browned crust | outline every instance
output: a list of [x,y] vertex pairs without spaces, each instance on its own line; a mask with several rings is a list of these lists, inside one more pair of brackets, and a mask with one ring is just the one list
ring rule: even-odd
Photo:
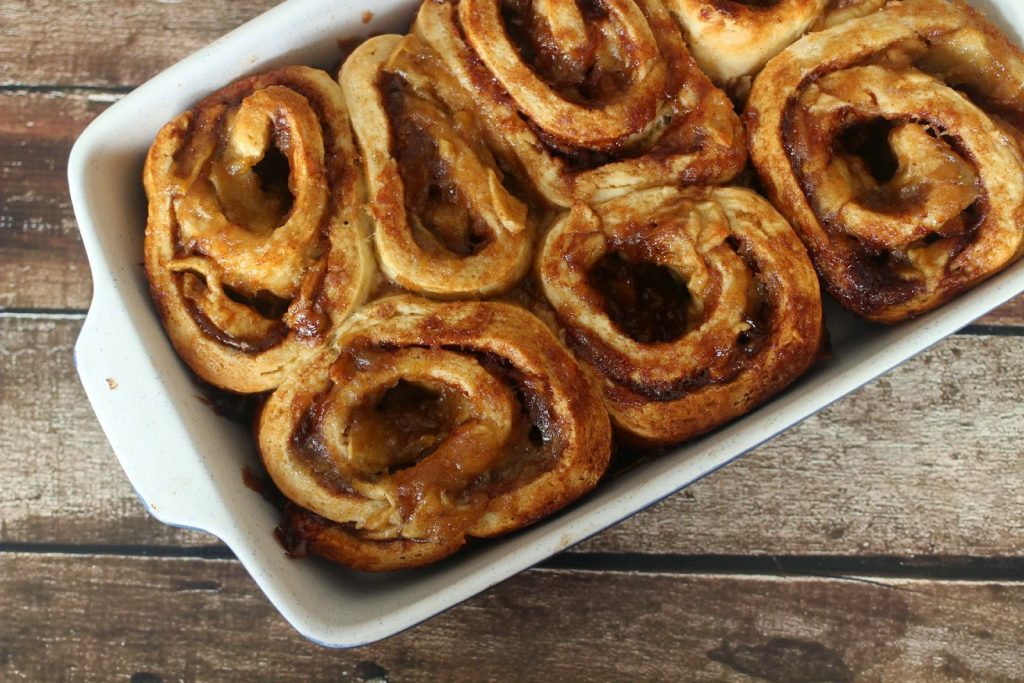
[[[1024,79],[1024,56],[978,13],[955,0],[909,0],[891,3],[877,13],[805,38],[770,62],[755,83],[745,115],[752,158],[770,198],[799,232],[828,291],[850,311],[874,321],[893,323],[925,313],[1008,266],[1024,253],[1024,168],[1021,164],[1019,120],[1024,111],[1024,99],[1009,86]],[[948,141],[946,156],[958,155],[977,178],[975,203],[951,227],[935,226],[935,245],[920,242],[915,230],[913,240],[900,245],[862,221],[848,224],[822,201],[836,186],[823,186],[814,169],[817,158],[830,163],[839,117],[865,121],[879,118],[929,127]],[[829,87],[841,97],[842,73],[859,67],[877,83],[898,82],[899,90],[873,90],[869,99],[836,109],[832,121],[815,118],[807,107],[818,91]],[[913,222],[912,214],[922,211],[910,202],[913,213],[895,203],[874,220],[881,225]],[[928,196],[937,185],[931,177],[915,178],[915,191]],[[971,101],[942,82],[947,76],[954,86],[971,88]],[[950,54],[959,48],[969,57],[954,64]]]
[[[545,325],[520,307],[503,303],[437,303],[409,296],[395,296],[369,304],[354,315],[336,347],[283,383],[268,401],[255,428],[261,456],[278,488],[301,508],[288,512],[285,528],[314,552],[351,566],[372,571],[396,569],[430,562],[457,551],[469,536],[489,537],[516,530],[556,511],[593,488],[608,465],[612,430],[598,391]],[[357,362],[360,381],[372,382],[370,374],[393,371],[387,358],[392,353],[398,365],[409,350],[436,358],[454,354],[469,361],[475,370],[484,369],[488,386],[498,377],[510,398],[484,398],[473,418],[503,424],[499,404],[512,400],[513,415],[529,409],[531,422],[544,434],[546,453],[532,469],[521,470],[523,463],[491,451],[487,443],[501,427],[488,428],[477,445],[463,441],[459,426],[446,439],[459,445],[450,448],[444,443],[412,467],[384,475],[351,475],[345,488],[329,485],[309,471],[301,471],[304,460],[293,435],[317,401],[332,400],[336,411],[339,405],[334,386],[349,392],[352,362]],[[344,444],[332,439],[330,428],[321,428],[322,446],[335,462],[358,460],[359,454],[346,454]],[[474,382],[467,390],[470,401],[494,389]],[[499,447],[518,454],[519,442],[510,437]],[[374,364],[350,360],[368,352],[374,353]],[[421,368],[412,372],[434,372],[437,378],[445,369]],[[455,470],[479,484],[467,487]],[[443,503],[460,497],[464,504]],[[508,476],[493,467],[510,468]],[[453,471],[451,458],[462,463]]]
[[[538,256],[538,271],[543,287],[576,354],[604,386],[605,401],[616,425],[629,441],[652,446],[678,443],[722,425],[768,399],[803,373],[820,355],[825,335],[817,279],[804,249],[790,227],[767,202],[751,192],[732,188],[691,189],[658,188],[641,192],[588,209],[579,206],[552,226]],[[678,340],[654,344],[634,341],[607,318],[602,299],[587,282],[585,270],[603,254],[612,251],[629,251],[631,242],[645,245],[638,257],[690,275],[688,287],[703,313]]]
[[[653,35],[653,42],[635,42],[619,31],[621,53],[642,58],[646,75],[603,92],[579,94],[574,80],[561,78],[520,58],[519,32],[507,25],[488,0],[423,3],[412,32],[437,52],[465,89],[473,93],[480,119],[494,136],[502,138],[543,196],[551,203],[567,207],[575,200],[602,201],[636,189],[672,182],[698,184],[727,182],[741,171],[746,160],[741,124],[725,94],[713,86],[690,57],[676,22],[659,0],[638,0],[635,14],[583,18],[584,22],[629,21],[638,25],[637,35]],[[550,61],[565,65],[584,64],[597,47],[594,27],[576,53],[552,54]],[[524,35],[535,35],[543,27],[530,25]],[[626,75],[639,73],[638,64],[625,67]],[[608,72],[609,80],[624,78]]]
[[[348,312],[365,298],[374,268],[372,255],[364,245],[366,228],[361,214],[362,186],[341,91],[326,73],[305,67],[289,67],[241,80],[213,94],[162,128],[147,156],[143,177],[149,204],[145,243],[145,268],[152,296],[163,325],[180,356],[202,379],[218,387],[240,393],[257,393],[276,387],[296,361],[314,353]],[[281,219],[283,224],[261,237],[250,231],[245,220],[265,220],[254,212],[237,223],[224,211],[215,182],[236,182],[230,171],[216,167],[232,139],[232,127],[244,111],[255,122],[269,121],[271,140],[287,157],[291,170],[289,184],[295,203]],[[271,273],[277,281],[290,274],[291,282],[268,284],[274,305],[260,311],[260,273]],[[246,135],[260,133],[239,122]]]
[[436,55],[413,36],[382,35],[368,40],[353,52],[342,68],[340,80],[351,109],[355,134],[363,156],[377,256],[384,273],[403,288],[437,298],[456,299],[493,296],[513,288],[528,270],[537,212],[516,189],[525,183],[502,171],[495,158],[505,158],[500,147],[491,145],[468,113],[474,107],[470,96],[443,67]]

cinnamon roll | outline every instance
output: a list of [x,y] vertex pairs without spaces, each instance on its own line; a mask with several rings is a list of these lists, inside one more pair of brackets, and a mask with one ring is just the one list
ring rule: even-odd
[[591,207],[581,203],[553,225],[540,248],[537,265],[542,291],[552,306],[570,348],[603,386],[606,404],[616,425],[627,440],[649,445],[666,445],[686,440],[739,416],[788,385],[818,358],[824,336],[819,286],[805,249],[784,219],[767,202],[748,190],[733,188],[653,188]]
[[611,429],[599,393],[544,324],[520,307],[496,302],[433,302],[402,294],[378,300],[354,313],[337,345],[297,371],[272,394],[261,413],[256,429],[259,451],[271,477],[284,494],[297,505],[289,508],[282,534],[303,549],[363,570],[388,570],[427,564],[454,553],[470,537],[489,537],[515,530],[559,509],[592,488],[609,463]]
[[432,0],[422,4],[413,28],[414,35],[432,48],[473,99],[479,120],[507,143],[537,189],[550,203],[568,207],[575,201],[602,201],[636,189],[664,184],[699,184],[727,182],[743,168],[746,158],[741,125],[724,93],[715,88],[690,57],[677,24],[660,0],[594,0],[578,4],[575,0]]
[[751,78],[774,56],[801,37],[808,30],[831,26],[878,9],[887,0],[666,0],[669,7],[681,24],[691,53],[699,65],[715,83],[742,100],[749,90]]
[[1017,260],[1024,250],[1024,90],[1024,63],[1021,52],[976,12],[957,0],[906,0],[889,4],[876,13],[806,37],[771,61],[754,83],[746,114],[753,161],[770,196],[801,235],[829,292],[848,309],[871,320],[892,323],[926,312]]
[[340,80],[352,112],[353,125],[365,164],[377,255],[385,275],[404,288],[430,296],[449,298],[486,297],[508,290],[520,280],[529,267],[535,218],[521,196],[517,196],[514,179],[503,173],[472,112],[472,101],[434,54],[414,36],[387,35],[372,38],[355,50],[342,67]]
[[245,79],[224,88],[164,126],[147,155],[143,179],[149,203],[145,240],[145,267],[153,298],[164,326],[179,355],[204,380],[223,389],[245,393],[263,392],[277,386],[297,364],[311,357],[354,306],[364,301],[374,272],[373,255],[366,245],[367,229],[361,212],[362,190],[345,105],[339,86],[325,72],[303,67],[290,67]]

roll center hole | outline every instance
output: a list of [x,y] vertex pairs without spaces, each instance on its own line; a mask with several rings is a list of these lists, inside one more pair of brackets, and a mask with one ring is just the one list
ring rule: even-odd
[[276,145],[272,145],[266,151],[262,159],[252,167],[252,171],[258,178],[263,192],[277,208],[277,225],[283,222],[283,218],[290,212],[294,202],[294,198],[289,188],[290,165],[287,157]]
[[396,385],[386,390],[376,402],[359,408],[355,411],[349,429],[349,437],[354,451],[370,457],[379,469],[392,473],[413,466],[435,451],[448,435],[463,419],[465,410],[463,397],[457,392],[442,385],[427,385],[401,380]]
[[433,176],[434,182],[427,186],[426,197],[418,214],[425,226],[444,249],[459,256],[471,256],[483,250],[493,237],[486,223],[473,214],[461,199],[459,191],[447,178],[447,171],[439,164]]
[[601,258],[589,272],[589,284],[602,295],[609,319],[627,335],[639,343],[657,343],[673,341],[681,337],[687,330],[691,297],[684,281],[669,268],[648,262],[634,262],[622,253],[610,252]]
[[862,160],[864,168],[877,183],[886,183],[895,176],[900,163],[889,142],[889,136],[895,125],[881,117],[867,122],[854,125],[844,131],[836,140],[837,152]]
[[261,316],[269,320],[279,320],[283,317],[291,303],[289,299],[281,298],[266,290],[259,290],[254,294],[250,296],[228,285],[222,285],[224,293],[229,299],[253,309]]

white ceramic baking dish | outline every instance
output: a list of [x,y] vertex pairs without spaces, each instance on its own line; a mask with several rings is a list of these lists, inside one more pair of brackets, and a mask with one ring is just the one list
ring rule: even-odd
[[[405,31],[418,0],[368,0],[363,4],[330,0],[291,0],[265,13],[155,77],[109,108],[89,126],[74,146],[69,163],[70,192],[94,278],[94,299],[75,349],[78,372],[105,433],[137,493],[151,514],[165,523],[204,530],[224,540],[283,616],[307,637],[328,646],[345,647],[371,642],[413,625],[598,532],[713,471],[917,353],[1024,289],[1024,261],[928,316],[892,329],[856,320],[832,306],[826,312],[834,353],[794,386],[757,411],[708,436],[602,484],[592,495],[551,519],[504,539],[484,542],[432,568],[378,576],[361,574],[316,559],[290,560],[271,534],[279,519],[276,510],[243,484],[241,468],[257,461],[248,430],[217,416],[196,396],[200,393],[166,339],[150,302],[141,262],[146,209],[140,178],[144,156],[159,128],[175,114],[240,76],[275,66],[296,63],[333,68],[339,57],[339,41],[378,32]],[[1019,42],[1024,29],[1024,6],[1016,0],[977,1]],[[363,12],[372,9],[373,19],[364,25]]]

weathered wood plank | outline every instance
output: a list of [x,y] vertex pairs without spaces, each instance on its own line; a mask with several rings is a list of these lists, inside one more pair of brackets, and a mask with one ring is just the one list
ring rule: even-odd
[[1009,301],[976,321],[978,324],[993,325],[1009,325],[1020,326],[1024,325],[1024,294]]
[[130,86],[140,84],[160,71],[274,5],[273,0],[239,3],[226,0],[192,0],[156,3],[133,0],[110,2],[95,0],[75,3],[74,11],[68,11],[66,3],[49,0],[6,0],[0,7],[0,85],[63,85],[105,87]]
[[86,308],[91,294],[91,279],[68,194],[66,174],[68,154],[75,139],[90,121],[118,97],[109,93],[59,91],[0,91],[0,308]]
[[[951,339],[779,437],[733,465],[582,545],[586,551],[685,554],[849,555],[1018,557],[1024,554],[1024,519],[1007,511],[1024,509],[1024,466],[1019,439],[1024,428],[1024,337],[959,336]],[[169,528],[150,520],[135,499],[90,411],[71,364],[71,349],[81,321],[71,320],[0,317],[0,410],[6,424],[0,432],[0,481],[17,482],[0,496],[0,541],[102,544],[208,544],[209,536]]]
[[67,555],[0,554],[0,678],[11,680],[128,680],[139,681],[272,679],[279,681],[359,680],[432,681],[442,670],[446,681],[531,680],[677,680],[682,671],[690,681],[761,680],[792,682],[874,680],[923,681],[1016,680],[1024,666],[1024,584],[878,579],[605,573],[535,570],[520,575],[414,629],[377,644],[348,651],[329,651],[305,641],[281,619],[235,561]]
[[0,319],[0,410],[5,426],[0,431],[0,479],[6,482],[0,501],[0,541],[76,543],[131,543],[164,544],[186,542],[210,544],[210,536],[172,529],[147,517],[118,465],[88,403],[73,367],[72,348],[81,320],[6,318]]

